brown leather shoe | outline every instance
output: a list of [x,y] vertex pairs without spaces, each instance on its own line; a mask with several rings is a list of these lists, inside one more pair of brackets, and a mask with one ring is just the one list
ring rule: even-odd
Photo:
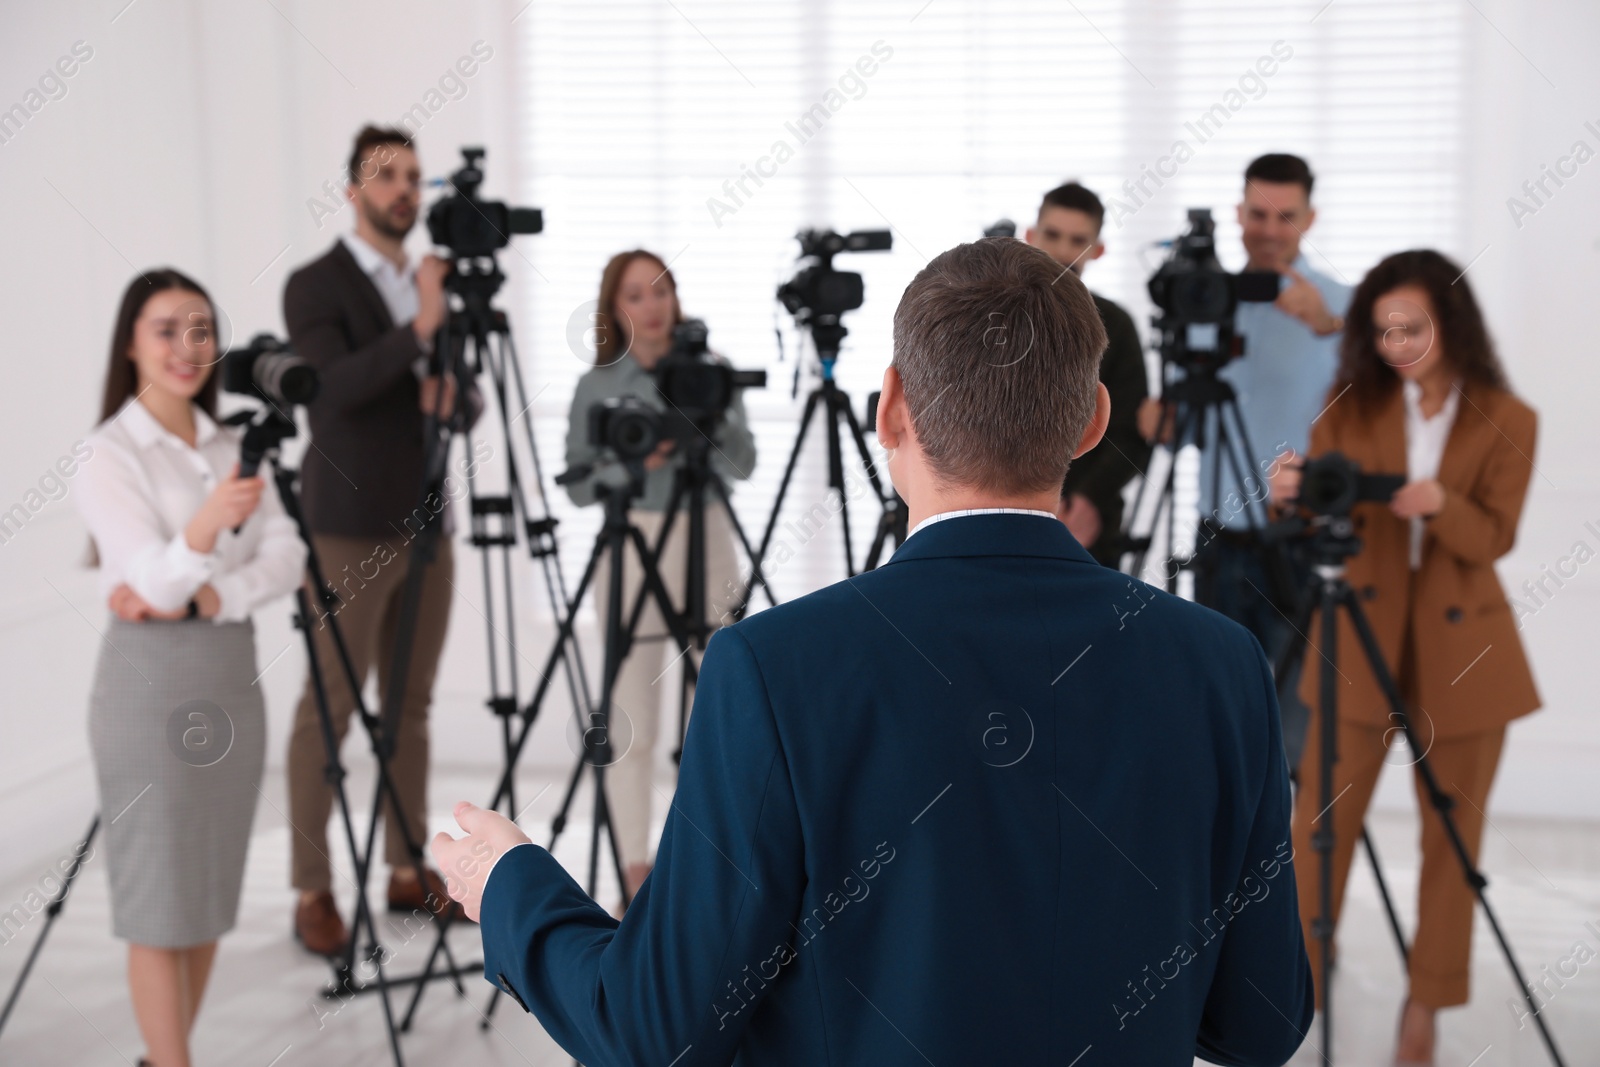
[[326,957],[334,957],[342,954],[346,947],[347,933],[331,892],[321,891],[308,902],[302,897],[296,908],[294,919],[294,936],[309,952]]
[[425,882],[414,879],[402,880],[392,873],[387,892],[388,910],[392,913],[425,910],[441,916],[447,913],[451,921],[469,921],[461,905],[448,896],[444,880],[439,874],[431,870],[424,870]]

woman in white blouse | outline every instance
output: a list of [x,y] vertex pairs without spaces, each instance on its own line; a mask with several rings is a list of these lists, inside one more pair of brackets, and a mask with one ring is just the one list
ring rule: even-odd
[[89,528],[103,590],[112,613],[97,662],[90,707],[90,737],[106,833],[114,935],[129,941],[128,976],[136,1016],[154,1066],[188,1067],[188,1041],[220,938],[234,923],[265,750],[265,727],[250,613],[264,603],[291,592],[300,581],[306,553],[294,527],[260,477],[238,477],[240,433],[215,422],[218,352],[211,301],[199,284],[171,269],[138,275],[125,292],[113,333],[101,422],[88,440],[93,449],[76,486],[76,502]]

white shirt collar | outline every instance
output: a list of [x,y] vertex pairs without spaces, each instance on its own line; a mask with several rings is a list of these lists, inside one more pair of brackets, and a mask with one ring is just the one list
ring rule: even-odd
[[1460,393],[1460,381],[1453,382],[1439,411],[1430,417],[1424,417],[1421,412],[1422,387],[1419,382],[1405,378],[1401,383],[1403,398],[1407,411],[1415,418],[1430,422],[1441,417],[1448,416],[1449,420],[1453,421]]
[[358,234],[353,231],[343,235],[341,239],[354,257],[365,274],[371,275],[387,267],[402,278],[408,278],[414,273],[415,265],[408,257],[403,267],[397,268],[392,260],[386,256]]
[[1059,517],[1055,513],[1033,509],[1009,508],[979,508],[952,510],[928,516],[922,520],[907,535],[908,539],[920,530],[934,523],[952,518],[988,514],[1018,514],[1040,516],[1059,521]]
[[[109,421],[123,426],[130,439],[138,448],[147,448],[161,441],[169,441],[183,448],[189,448],[188,444],[163,426],[137,397],[130,397]],[[196,448],[203,446],[219,432],[218,424],[198,405],[191,403],[191,408],[196,425]]]

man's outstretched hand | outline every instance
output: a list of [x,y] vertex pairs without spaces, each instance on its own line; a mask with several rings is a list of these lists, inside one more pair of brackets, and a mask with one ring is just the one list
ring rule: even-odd
[[439,832],[430,843],[435,863],[445,876],[448,895],[460,903],[471,921],[478,922],[484,888],[490,872],[496,861],[514,846],[532,842],[513,822],[498,812],[480,808],[462,800],[455,807],[454,814],[459,826],[468,833],[466,837],[454,840],[447,832]]

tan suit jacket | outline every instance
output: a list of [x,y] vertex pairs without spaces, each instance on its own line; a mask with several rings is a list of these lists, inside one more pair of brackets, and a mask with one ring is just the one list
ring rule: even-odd
[[[1413,638],[1410,690],[1422,712],[1418,724],[1426,736],[1458,736],[1499,727],[1541,706],[1511,609],[1493,564],[1512,548],[1533,466],[1537,419],[1536,412],[1505,390],[1470,383],[1463,388],[1437,476],[1446,493],[1442,509],[1426,520],[1420,570],[1409,573],[1410,523],[1393,515],[1386,503],[1359,503],[1352,512],[1364,549],[1348,562],[1347,577],[1367,615],[1390,672],[1397,671],[1407,626]],[[1407,470],[1404,401],[1399,388],[1373,412],[1363,415],[1351,397],[1335,400],[1311,429],[1310,455],[1340,451],[1369,473],[1403,474]],[[1347,618],[1341,616],[1338,636],[1337,694],[1339,716],[1346,721],[1384,727],[1396,725]],[[1310,707],[1318,708],[1318,688],[1325,661],[1317,652],[1320,625],[1314,619],[1300,693]]]

